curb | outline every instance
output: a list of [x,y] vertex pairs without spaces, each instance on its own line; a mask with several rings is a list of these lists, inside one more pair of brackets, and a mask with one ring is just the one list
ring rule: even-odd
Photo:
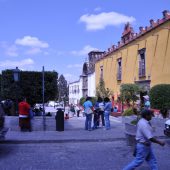
[[4,140],[0,141],[0,144],[39,144],[54,143],[78,143],[93,142],[109,142],[120,141],[124,141],[127,139],[125,138],[110,138],[106,139],[69,139],[53,140],[39,140],[41,139],[35,140]]

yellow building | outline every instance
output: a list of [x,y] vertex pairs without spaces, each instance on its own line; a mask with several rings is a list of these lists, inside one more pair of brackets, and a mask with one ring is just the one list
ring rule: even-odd
[[116,99],[120,92],[120,85],[127,83],[135,83],[141,86],[147,91],[153,86],[159,84],[165,83],[170,85],[170,13],[166,9],[163,13],[163,18],[156,21],[150,19],[150,26],[144,27],[146,28],[140,27],[139,29],[139,33],[134,33],[132,28],[129,23],[126,24],[120,41],[117,46],[113,45],[107,52],[100,56],[95,65],[96,81],[97,86],[101,78],[103,78],[106,87],[114,91],[114,94]]

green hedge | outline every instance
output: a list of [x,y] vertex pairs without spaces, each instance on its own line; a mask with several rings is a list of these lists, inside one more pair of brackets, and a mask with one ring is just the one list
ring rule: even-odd
[[[32,105],[36,103],[42,103],[42,72],[26,71],[21,71],[20,74],[20,81],[16,82],[14,82],[12,70],[4,70],[3,72],[2,70],[1,81],[1,94],[0,94],[3,100],[10,99],[13,101],[20,101],[20,100],[23,96],[27,98],[28,103],[30,103]],[[53,72],[47,71],[46,70],[44,74],[45,88],[45,102],[46,102],[50,100],[55,100],[57,96],[58,92],[57,82],[58,78],[58,73],[54,71]]]
[[155,109],[159,109],[163,115],[163,116],[167,116],[164,114],[167,114],[167,110],[169,110],[170,108],[170,84],[160,84],[155,86],[154,86],[151,88],[149,96],[150,96],[151,107]]
[[129,108],[124,111],[122,116],[126,116],[137,115],[138,113],[136,108],[133,108],[131,107]]

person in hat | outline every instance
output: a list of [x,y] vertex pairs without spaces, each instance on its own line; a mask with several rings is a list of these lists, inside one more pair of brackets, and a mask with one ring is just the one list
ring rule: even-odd
[[150,105],[149,96],[147,95],[142,97],[144,97],[144,105],[145,109],[150,109]]
[[151,126],[150,121],[152,119],[153,113],[151,110],[146,109],[141,112],[141,114],[142,118],[139,121],[137,125],[136,140],[137,143],[135,149],[134,155],[135,157],[133,161],[126,166],[123,170],[133,170],[137,167],[139,166],[146,160],[152,170],[158,170],[158,167],[156,159],[154,153],[152,149],[151,143],[156,143],[162,146],[166,145],[165,144],[165,142],[157,139],[153,136],[153,130]]

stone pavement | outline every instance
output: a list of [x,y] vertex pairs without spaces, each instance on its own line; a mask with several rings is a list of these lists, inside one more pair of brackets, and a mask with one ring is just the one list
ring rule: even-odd
[[99,127],[99,128],[95,130],[89,131],[84,130],[85,117],[73,117],[65,121],[65,131],[61,132],[55,131],[35,131],[29,132],[11,131],[9,130],[6,136],[6,138],[4,142],[25,142],[23,141],[32,142],[47,142],[51,141],[52,142],[58,142],[67,141],[69,142],[78,140],[81,141],[85,141],[108,140],[106,141],[118,139],[122,140],[125,138],[124,131],[124,126],[123,126],[121,118],[111,118],[111,129],[106,131],[103,127]]
[[[26,142],[39,142],[43,143],[48,142],[61,142],[66,141],[64,142],[85,141],[100,141],[98,140],[104,141],[125,140],[124,127],[124,123],[122,123],[122,117],[112,117],[110,118],[111,122],[111,129],[109,130],[105,130],[101,127],[95,130],[91,131],[85,131],[84,128],[85,117],[73,117],[65,121],[65,131],[61,132],[55,131],[39,131],[25,132],[15,131],[9,130],[6,136],[6,138],[4,142],[9,143],[15,142],[13,143],[21,142],[19,143]],[[165,137],[163,133],[163,128],[162,126],[158,126],[157,128],[156,126],[155,136],[161,137]]]
[[[12,170],[10,169],[19,170],[68,170],[114,170],[122,170],[124,166],[128,163],[133,159],[132,152],[132,147],[126,145],[124,130],[124,125],[121,117],[115,118],[111,117],[111,130],[105,130],[101,128],[91,131],[84,131],[84,125],[85,117],[74,117],[65,121],[65,131],[61,132],[53,131],[39,131],[27,132],[13,131],[11,130],[7,133],[5,141],[1,142],[0,149],[0,169],[5,170]],[[169,170],[169,156],[170,140],[163,136],[162,126],[158,126],[156,129],[156,135],[166,140],[165,148],[155,144],[153,146],[158,162],[160,170]],[[148,166],[145,162],[141,167],[140,167],[135,170],[149,170]]]

